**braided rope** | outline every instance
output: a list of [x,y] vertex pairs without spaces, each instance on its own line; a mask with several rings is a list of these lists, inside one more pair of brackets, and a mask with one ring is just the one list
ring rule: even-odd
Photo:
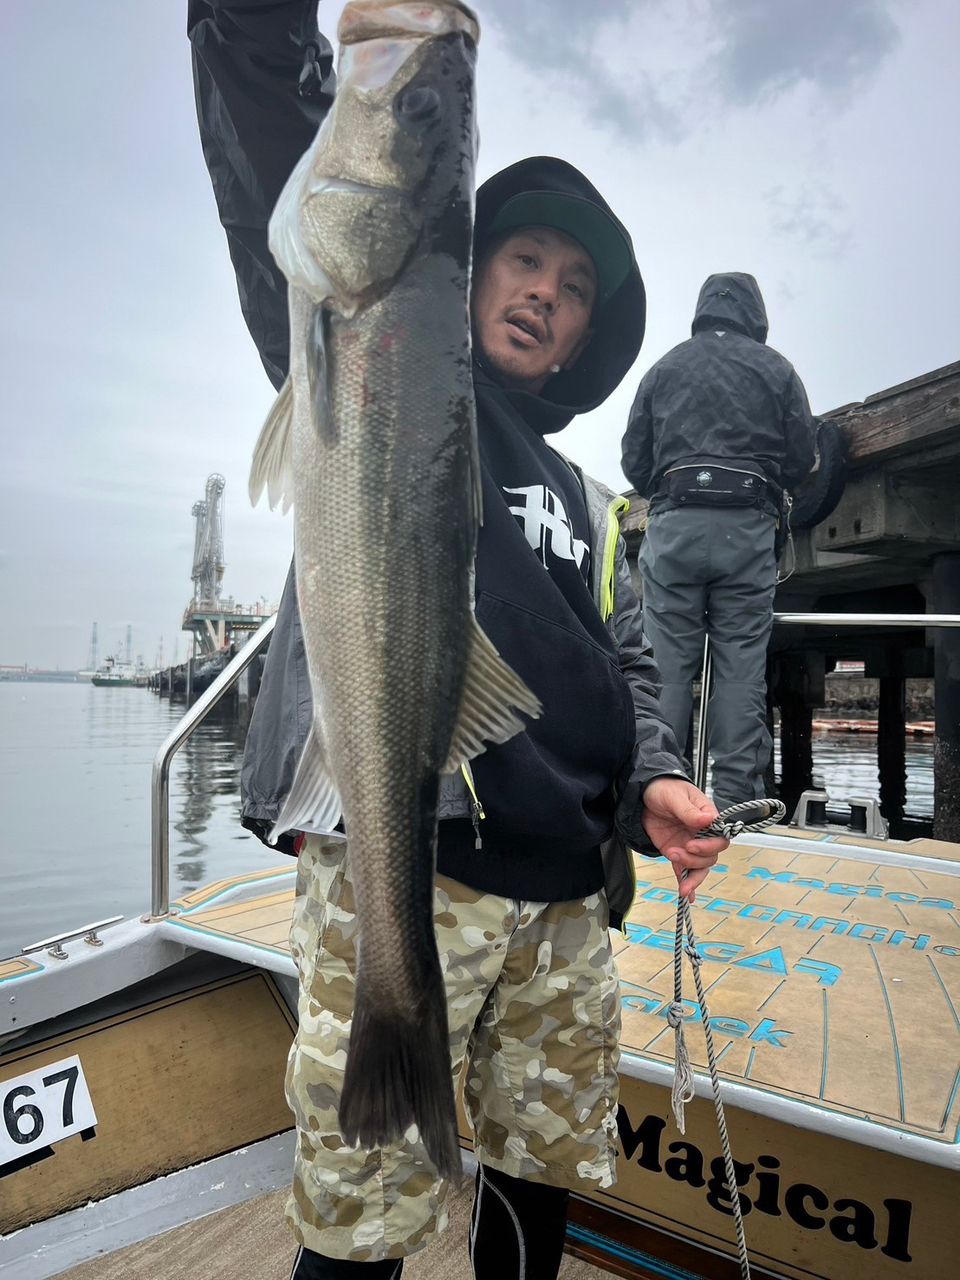
[[[709,826],[698,833],[698,839],[719,836],[729,839],[744,832],[754,832],[781,822],[786,812],[784,804],[777,799],[758,799],[733,805],[723,811]],[[742,820],[749,817],[749,821]]]
[[[678,894],[677,915],[674,949],[674,998],[666,1019],[675,1032],[675,1069],[672,1096],[672,1107],[681,1134],[685,1133],[684,1107],[695,1096],[694,1077],[684,1035],[682,993],[682,953],[686,936],[686,949],[691,963],[706,1044],[708,1067],[724,1162],[726,1180],[735,1224],[742,1280],[749,1280],[751,1275],[733,1158],[727,1130],[707,1004],[700,971],[702,957],[697,949],[689,900]],[[785,807],[780,801],[767,799],[745,802],[726,809],[709,826],[699,833],[700,838],[720,837],[731,839],[744,832],[754,832],[779,822],[785,815]]]

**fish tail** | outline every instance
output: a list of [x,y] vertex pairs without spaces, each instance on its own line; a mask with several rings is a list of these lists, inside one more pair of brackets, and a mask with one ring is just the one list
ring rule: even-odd
[[358,987],[350,1037],[349,1051],[339,1109],[340,1128],[346,1140],[371,1150],[397,1141],[412,1123],[416,1124],[424,1147],[441,1177],[458,1183],[462,1174],[450,1057],[445,997],[439,967],[435,972],[435,991],[424,992],[418,1015],[408,1019],[393,1012],[379,1012],[365,1001]]

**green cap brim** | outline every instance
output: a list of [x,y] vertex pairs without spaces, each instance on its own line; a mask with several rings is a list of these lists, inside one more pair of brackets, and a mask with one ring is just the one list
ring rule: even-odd
[[598,304],[603,304],[615,293],[627,278],[633,266],[632,252],[621,230],[604,211],[586,199],[553,192],[526,192],[514,196],[503,205],[494,218],[490,228],[491,235],[531,226],[542,226],[561,231],[578,241],[589,254],[596,268],[598,280]]

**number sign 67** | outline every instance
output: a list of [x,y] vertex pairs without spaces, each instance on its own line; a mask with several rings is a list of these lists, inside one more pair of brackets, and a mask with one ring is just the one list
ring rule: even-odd
[[75,1056],[31,1072],[0,1082],[0,1168],[33,1153],[39,1148],[46,1148],[68,1136],[95,1127],[97,1120],[79,1058]]

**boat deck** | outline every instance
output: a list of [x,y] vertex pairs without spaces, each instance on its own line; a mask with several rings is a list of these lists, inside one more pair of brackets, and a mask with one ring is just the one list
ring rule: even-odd
[[161,926],[197,948],[219,951],[232,942],[241,942],[254,951],[253,961],[279,972],[294,973],[288,938],[295,888],[295,863],[291,858],[284,866],[213,883],[184,896],[173,904],[174,915]]
[[[83,1264],[63,1274],[60,1280],[198,1280],[288,1280],[297,1248],[282,1218],[287,1191],[266,1195],[186,1225],[155,1238]],[[446,1233],[426,1251],[404,1262],[403,1280],[472,1280],[473,1274],[466,1251],[473,1184],[467,1183],[449,1198],[450,1226]],[[610,1273],[567,1255],[561,1266],[558,1280],[609,1280]]]
[[[762,1093],[924,1140],[928,1161],[959,1165],[960,1089],[960,870],[956,846],[917,840],[908,846],[780,828],[754,843],[735,842],[700,894],[693,913],[722,1077]],[[673,1038],[665,1016],[672,997],[672,954],[676,896],[672,868],[662,859],[637,858],[638,892],[625,934],[614,934],[623,992],[625,1071],[632,1072],[639,1061],[673,1067]],[[242,957],[278,972],[294,973],[286,939],[295,886],[292,865],[211,885],[179,900],[176,915],[160,927],[202,948]],[[692,977],[685,962],[689,1052],[695,1068],[706,1068],[705,1040],[694,1001]]]
[[[905,1272],[938,1280],[949,1275],[960,1152],[960,847],[931,841],[895,842],[782,828],[734,841],[698,896],[693,914],[733,1145],[756,1272],[793,1280],[839,1275],[895,1280]],[[68,941],[66,960],[41,952],[0,963],[9,1022],[71,1007],[79,988],[94,1000],[186,963],[202,974],[210,952],[237,962],[200,987],[159,993],[147,1010],[158,1046],[175,1046],[187,1100],[165,1102],[176,1114],[214,1116],[219,1127],[192,1161],[227,1159],[239,1131],[227,1108],[202,1103],[200,1084],[234,1098],[237,1054],[217,1057],[223,1078],[210,1076],[209,1045],[226,1040],[255,1055],[264,1085],[254,1090],[243,1067],[245,1140],[270,1142],[289,1121],[278,1090],[291,1022],[283,996],[296,972],[287,939],[295,888],[295,863],[286,859],[281,866],[207,885],[180,898],[169,917],[128,922],[106,933],[101,947]],[[637,896],[624,932],[612,934],[621,975],[623,1022],[617,1185],[574,1200],[570,1247],[621,1276],[701,1275],[723,1280],[737,1271],[708,1078],[704,1034],[689,965],[683,964],[687,1046],[698,1076],[682,1134],[669,1116],[674,1044],[666,1016],[672,1000],[676,884],[665,860],[637,857]],[[287,1277],[293,1250],[280,1220],[280,1195],[227,1210],[67,1273],[74,1280],[149,1277]],[[123,1197],[130,1146],[119,1112],[139,1118],[162,1055],[148,1042],[134,1071],[140,1092],[111,1093],[110,1039],[126,1018],[108,1010],[102,1025],[83,1037],[83,1069],[97,1102],[101,1146],[70,1137],[54,1146],[56,1161],[23,1171],[21,1194],[60,1173],[63,1206],[78,1205],[94,1174]],[[408,1269],[413,1276],[470,1277],[464,1242],[455,1232]],[[263,985],[261,1004],[273,1017],[269,1034],[250,1028],[250,983]],[[58,1041],[21,1051],[44,1065],[66,1052]],[[151,1149],[168,1134],[159,1116],[142,1128]],[[223,1032],[213,1035],[207,1005],[222,1000]],[[569,1262],[564,1277],[600,1275]],[[13,1054],[8,1063],[8,1078],[26,1069]],[[279,1184],[270,1175],[250,1195]],[[153,1167],[178,1167],[152,1153]],[[130,1048],[119,1050],[129,1072]]]
[[[812,843],[809,853],[765,843],[733,845],[699,897],[694,916],[720,1069],[724,1077],[823,1109],[956,1147],[960,1110],[960,924],[957,905],[960,865],[920,854],[910,865],[897,854],[889,863],[848,856],[843,843]],[[664,1017],[673,985],[672,944],[675,915],[673,873],[660,859],[638,867],[638,896],[618,958],[623,986],[624,1047],[635,1054],[673,1063],[673,1037]],[[701,1027],[688,1037],[693,1065],[704,1068],[707,1059]],[[699,1017],[692,1002],[686,1008],[694,1021]]]

